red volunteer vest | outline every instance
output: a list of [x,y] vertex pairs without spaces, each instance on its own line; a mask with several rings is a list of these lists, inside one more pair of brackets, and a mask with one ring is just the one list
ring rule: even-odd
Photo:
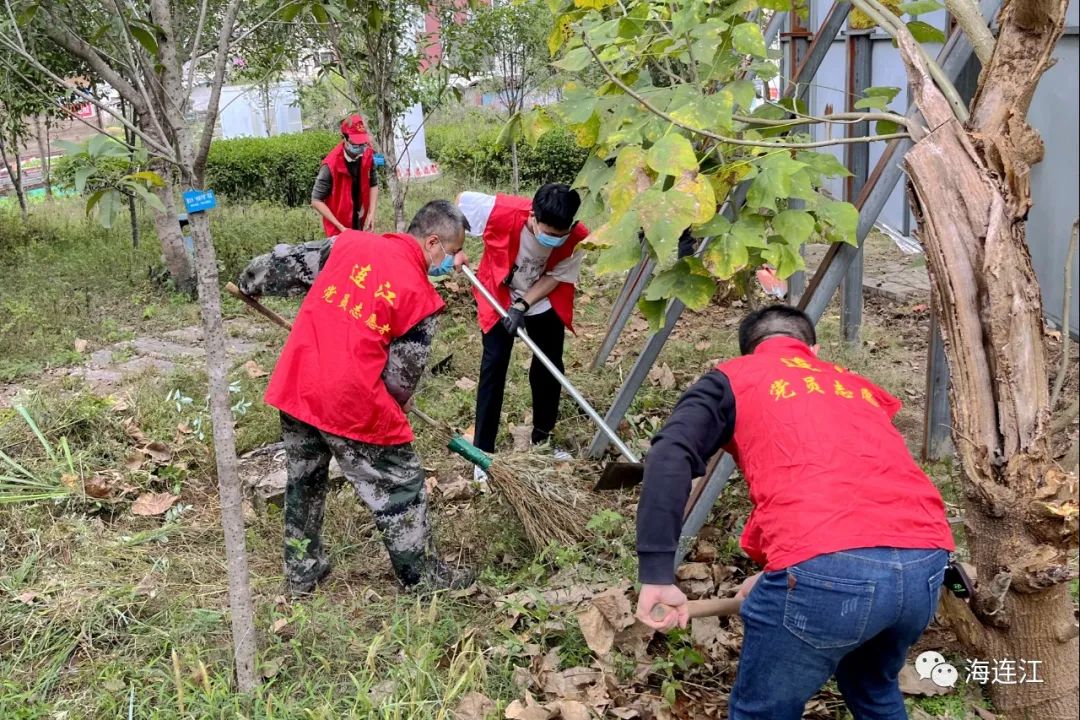
[[288,414],[325,432],[375,445],[388,446],[411,442],[415,437],[402,409],[382,381],[391,341],[403,335],[423,319],[443,309],[445,304],[427,277],[427,262],[415,238],[401,234],[378,235],[351,230],[338,235],[327,261],[304,300],[269,383],[264,401]]
[[744,475],[754,507],[741,538],[742,548],[768,571],[779,570],[821,554],[863,547],[928,548],[955,549],[940,493],[914,461],[902,437],[891,421],[902,404],[888,393],[857,374],[816,358],[808,346],[794,338],[778,337],[763,341],[753,353],[718,365],[729,381],[737,404],[734,436],[727,447]]
[[[519,251],[521,233],[532,209],[532,199],[499,194],[484,230],[483,239],[484,251],[476,273],[481,283],[497,298],[504,309],[511,306],[511,290],[503,283],[509,275]],[[574,284],[562,282],[547,296],[554,310],[565,326],[572,332],[575,290]],[[571,255],[576,247],[590,232],[582,223],[578,223],[563,246],[553,249],[546,266],[547,272]],[[479,322],[483,332],[488,332],[499,322],[500,317],[475,287],[472,292],[477,301]]]
[[[335,217],[348,228],[352,226],[354,206],[352,198],[352,185],[353,179],[346,165],[343,143],[339,143],[324,159],[322,164],[328,166],[332,175],[331,195],[325,202]],[[361,203],[365,213],[370,210],[370,192],[369,179],[374,156],[372,148],[368,145],[362,154],[359,175]],[[327,238],[339,234],[338,228],[324,218],[323,223]]]

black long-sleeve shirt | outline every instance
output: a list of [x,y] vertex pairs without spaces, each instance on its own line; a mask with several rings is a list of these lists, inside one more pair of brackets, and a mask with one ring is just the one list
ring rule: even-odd
[[689,388],[676,405],[667,421],[654,438],[645,462],[644,481],[637,514],[637,547],[639,562],[639,581],[649,584],[671,584],[675,578],[675,559],[681,532],[685,507],[690,494],[693,478],[703,476],[710,457],[732,439],[735,423],[735,400],[727,376],[714,369]]

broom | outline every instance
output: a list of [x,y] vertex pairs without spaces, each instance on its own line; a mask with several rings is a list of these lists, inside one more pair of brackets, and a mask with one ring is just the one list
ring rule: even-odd
[[518,518],[529,542],[536,549],[540,549],[552,542],[568,545],[585,539],[587,524],[592,514],[592,496],[568,486],[558,477],[559,473],[551,459],[534,455],[519,454],[493,458],[470,443],[461,435],[417,409],[409,411],[428,425],[447,448],[486,472],[490,483],[507,501]]
[[[477,448],[445,424],[437,421],[414,407],[410,412],[428,425],[447,448],[486,472],[491,485],[505,498],[518,518],[529,542],[536,549],[541,549],[553,541],[563,544],[571,544],[586,538],[586,526],[592,514],[590,502],[592,496],[568,486],[562,481],[551,459],[533,455],[521,455],[493,458]],[[228,292],[279,326],[291,330],[291,323],[253,298],[245,294],[232,282],[225,285]]]

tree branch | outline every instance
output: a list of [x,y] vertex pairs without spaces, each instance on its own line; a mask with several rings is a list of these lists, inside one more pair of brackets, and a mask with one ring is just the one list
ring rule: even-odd
[[645,109],[669,123],[694,134],[727,144],[748,147],[782,148],[793,149],[809,149],[839,145],[891,140],[910,137],[907,133],[900,133],[848,138],[839,138],[803,143],[772,142],[764,140],[749,140],[720,135],[704,129],[694,127],[679,121],[655,106],[640,94],[628,86],[613,73],[600,58],[588,42],[582,37],[583,43],[610,81],[639,103]]
[[[55,21],[42,23],[42,30],[49,39],[88,64],[95,74],[107,83],[121,95],[143,116],[148,116],[151,111],[136,88],[104,61],[93,46],[67,29],[59,24],[59,20],[50,14],[50,17]],[[25,52],[20,54],[29,55]]]
[[208,0],[202,0],[200,8],[200,12],[190,51],[188,53],[189,68],[187,77],[185,81],[185,93],[183,107],[186,108],[189,102],[193,90],[195,70],[198,63],[198,56],[201,39],[204,28],[208,4]]
[[217,54],[209,101],[207,116],[194,160],[193,174],[195,179],[201,181],[213,136],[215,126],[217,119],[217,111],[228,58],[228,50],[231,36],[241,2],[237,0],[230,0],[229,4],[226,9],[218,39]]
[[972,46],[977,57],[984,66],[988,63],[992,55],[996,41],[977,3],[970,0],[944,0],[944,5],[967,37]]
[[840,113],[824,116],[814,116],[786,110],[786,112],[791,112],[796,119],[770,120],[741,115],[733,115],[732,119],[738,122],[774,127],[793,126],[799,126],[807,124],[824,124],[853,125],[861,122],[880,121],[888,121],[910,129],[911,119],[899,114],[884,112],[872,112],[866,113],[860,112]]
[[954,114],[962,122],[966,122],[969,116],[967,105],[963,101],[954,85],[948,78],[938,63],[930,57],[921,44],[915,42],[908,29],[887,7],[877,0],[851,0],[852,4],[861,10],[877,23],[880,27],[899,42],[901,35],[906,35],[911,38],[912,43],[934,83],[946,98],[952,108]]
[[[158,140],[134,125],[126,118],[119,114],[109,106],[92,95],[68,86],[65,81],[42,64],[26,51],[13,44],[8,37],[0,32],[0,44],[28,62],[36,69],[50,79],[59,87],[71,92],[84,101],[89,103],[118,121],[124,126],[133,132],[151,149],[160,156],[167,160],[172,153],[171,148],[167,145],[162,144],[166,139]],[[0,54],[0,59],[7,67],[25,80],[30,80]],[[31,83],[42,96],[54,100],[44,90]],[[93,127],[100,133],[102,129],[83,121],[89,127]]]

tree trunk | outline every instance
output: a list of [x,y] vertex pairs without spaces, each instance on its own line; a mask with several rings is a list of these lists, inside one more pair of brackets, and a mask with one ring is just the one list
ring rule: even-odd
[[512,185],[514,194],[518,194],[520,191],[520,180],[519,167],[518,146],[516,138],[512,138],[511,141],[512,180]]
[[407,229],[405,213],[406,182],[401,180],[397,174],[400,159],[394,137],[394,124],[396,119],[392,114],[392,109],[388,103],[377,102],[377,110],[379,117],[379,129],[378,133],[380,146],[386,159],[387,179],[391,195],[394,215],[395,231],[401,233]]
[[10,163],[6,150],[4,139],[0,136],[0,161],[2,161],[6,171],[15,191],[18,202],[23,216],[27,216],[27,210],[26,201],[22,191],[21,181],[14,167]]
[[53,194],[51,185],[50,168],[50,162],[47,135],[47,122],[43,124],[39,115],[35,119],[36,139],[39,151],[41,166],[42,180],[45,190],[47,198],[52,198]]
[[251,692],[258,684],[255,665],[257,639],[250,585],[241,489],[238,475],[234,431],[227,374],[226,336],[222,325],[221,304],[216,254],[211,238],[208,218],[204,212],[193,214],[190,219],[194,243],[201,315],[203,322],[212,426],[226,558],[234,654],[238,687],[243,692]]
[[1000,33],[991,61],[983,71],[967,128],[955,116],[944,96],[934,85],[906,28],[897,35],[913,95],[929,130],[906,155],[910,195],[934,288],[952,377],[951,396],[954,441],[964,475],[967,541],[980,579],[971,605],[947,601],[948,614],[969,657],[990,661],[1038,661],[1039,682],[988,685],[995,708],[1011,718],[1072,719],[1077,718],[1080,659],[1074,613],[1066,582],[1073,577],[1068,558],[1077,534],[1077,481],[1060,470],[1050,452],[1048,431],[1048,380],[1044,348],[1042,300],[1026,243],[1026,218],[1030,205],[1030,166],[1042,158],[1042,142],[1025,120],[1032,95],[1062,31],[1067,0],[1006,0],[999,17]]
[[171,170],[163,169],[160,173],[165,180],[164,186],[152,189],[162,202],[166,209],[165,214],[154,210],[154,224],[160,241],[165,262],[178,292],[193,296],[195,292],[195,280],[189,257],[185,247],[175,203],[174,186]]

